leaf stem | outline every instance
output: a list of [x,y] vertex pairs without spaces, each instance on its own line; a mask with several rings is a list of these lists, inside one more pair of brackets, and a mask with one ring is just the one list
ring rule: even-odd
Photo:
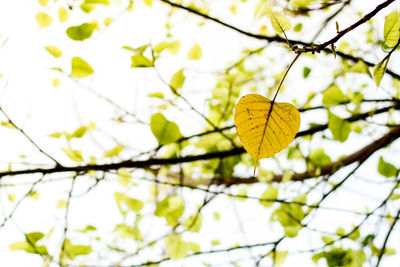
[[300,57],[301,53],[302,52],[298,53],[297,53],[296,57],[293,60],[288,67],[281,81],[280,82],[280,83],[276,92],[273,99],[272,100],[271,104],[274,103],[277,96],[287,75],[291,68],[299,57]]

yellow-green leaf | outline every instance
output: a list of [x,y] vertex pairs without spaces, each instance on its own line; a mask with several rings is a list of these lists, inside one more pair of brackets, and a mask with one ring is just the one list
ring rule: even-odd
[[73,150],[69,148],[62,148],[62,149],[70,159],[78,163],[84,162],[83,161],[82,152],[79,150]]
[[270,18],[272,26],[277,33],[282,34],[282,33],[290,30],[291,29],[292,25],[290,21],[287,17],[282,14],[281,14],[278,12],[273,12]]
[[235,115],[234,119],[238,134],[243,145],[247,152],[252,155],[255,161],[254,173],[260,159],[272,156],[289,145],[297,134],[300,124],[300,115],[296,107],[288,103],[280,103],[274,102],[258,94],[248,94],[241,98],[236,107]]
[[201,58],[202,54],[202,50],[199,44],[194,44],[196,45],[193,45],[189,51],[188,55],[188,59],[191,60],[199,60]]
[[63,23],[64,22],[68,20],[69,16],[67,11],[64,7],[60,7],[58,10],[58,17],[59,21]]
[[119,169],[121,170],[118,170],[118,181],[123,187],[127,187],[129,184],[131,180],[131,176],[132,176],[131,172],[128,171],[123,169]]
[[143,0],[143,1],[147,6],[151,7],[153,3],[153,0]]
[[61,200],[58,200],[56,207],[58,209],[62,209],[66,207],[67,205],[67,201],[63,199],[59,199]]
[[171,87],[175,90],[176,90],[180,89],[183,85],[186,78],[184,74],[184,70],[182,68],[175,73],[171,79],[170,84]]
[[46,7],[44,6],[48,6],[47,5],[49,1],[50,0],[39,0],[39,3],[40,5]]
[[153,67],[154,64],[153,63],[150,59],[146,57],[141,54],[136,54],[138,55],[133,55],[131,58],[131,62],[132,62],[131,66],[132,68],[139,67]]
[[61,83],[59,79],[55,78],[52,80],[52,84],[54,87],[58,87],[60,84]]
[[40,28],[45,28],[49,26],[52,22],[52,17],[43,12],[38,12],[36,15],[36,21]]
[[75,78],[83,78],[88,76],[92,74],[94,71],[90,65],[85,61],[82,59],[78,57],[74,57],[71,62],[72,64],[71,75]]
[[385,74],[386,70],[389,60],[389,58],[391,57],[387,56],[380,62],[374,66],[373,71],[373,75],[376,86],[379,87],[379,86],[384,74]]
[[83,23],[83,24],[76,26],[72,26],[67,29],[66,32],[66,33],[70,39],[77,41],[82,41],[90,37],[95,29],[96,29],[96,24],[94,23]]
[[60,49],[55,46],[45,46],[46,51],[50,53],[52,55],[57,58],[62,56],[62,51]]
[[109,150],[104,153],[103,157],[114,157],[119,155],[122,151],[124,148],[124,146],[120,144],[117,145],[117,146]]
[[151,130],[154,135],[157,139],[160,145],[164,145],[172,143],[176,141],[182,136],[180,132],[179,128],[177,124],[166,119],[163,114],[159,113],[155,113],[151,118],[150,124]]
[[400,19],[399,14],[395,11],[391,13],[385,18],[384,31],[384,38],[385,42],[388,47],[394,47],[397,43],[399,41],[400,35]]
[[340,103],[345,101],[346,99],[343,93],[339,87],[335,84],[331,84],[325,91],[324,89],[322,103],[325,105],[336,105]]

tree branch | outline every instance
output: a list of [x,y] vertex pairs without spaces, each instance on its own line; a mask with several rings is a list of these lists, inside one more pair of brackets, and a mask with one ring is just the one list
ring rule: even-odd
[[[245,152],[244,147],[240,147],[229,150],[213,152],[197,155],[173,158],[153,158],[145,160],[130,160],[107,164],[75,166],[70,167],[62,166],[56,166],[52,168],[47,168],[25,169],[21,170],[0,172],[0,178],[7,176],[12,176],[37,173],[46,174],[68,172],[86,172],[91,170],[98,171],[105,171],[116,170],[122,168],[148,168],[152,166],[167,165],[172,165],[182,163],[192,162],[200,160],[208,160],[218,158],[223,158],[238,155]],[[363,113],[354,115],[344,120],[352,122],[364,119],[378,114],[387,112],[391,109],[400,109],[400,103],[396,102],[394,105]],[[311,135],[315,133],[320,132],[328,128],[328,124],[322,124],[324,125],[315,126],[303,131],[298,132],[295,138],[303,136]],[[394,127],[389,133],[393,133],[392,135],[396,134],[399,127]],[[392,141],[392,139],[388,144]]]
[[[393,2],[395,0],[389,0],[379,5],[371,12],[366,15],[361,19],[349,27],[342,31],[336,36],[322,44],[307,43],[303,41],[290,39],[287,40],[277,35],[273,36],[269,36],[257,34],[246,31],[203,13],[195,9],[188,7],[172,2],[168,0],[159,0],[171,6],[188,12],[211,21],[235,31],[249,37],[270,42],[286,43],[288,42],[293,45],[301,45],[301,48],[298,47],[294,49],[296,53],[303,52],[325,52],[330,54],[334,54],[339,56],[343,59],[350,60],[354,62],[361,61],[370,67],[376,66],[376,64],[355,56],[350,55],[343,52],[334,51],[327,47],[337,41],[347,33],[352,30],[364,23],[370,19],[374,16],[381,10]],[[386,69],[386,73],[390,75],[395,78],[400,79],[400,75],[390,70],[391,69]]]

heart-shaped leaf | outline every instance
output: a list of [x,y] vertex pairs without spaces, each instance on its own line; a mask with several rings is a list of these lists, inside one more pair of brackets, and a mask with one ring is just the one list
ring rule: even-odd
[[249,94],[242,97],[236,106],[235,117],[234,119],[238,134],[245,150],[254,158],[255,162],[254,173],[260,159],[272,156],[286,147],[290,144],[298,132],[300,124],[300,114],[294,105],[287,103],[280,103],[274,102],[258,94]]

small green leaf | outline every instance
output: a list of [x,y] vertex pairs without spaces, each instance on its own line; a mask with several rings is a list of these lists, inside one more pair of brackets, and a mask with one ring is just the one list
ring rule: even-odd
[[131,172],[127,171],[123,169],[119,169],[121,170],[118,170],[118,181],[123,187],[127,187],[130,184],[132,175]]
[[328,164],[331,163],[331,160],[329,156],[325,154],[324,150],[323,148],[319,148],[315,150],[314,150],[310,153],[309,158],[314,165],[319,166],[323,166]]
[[43,233],[39,232],[30,232],[32,233],[27,233],[26,236],[26,240],[27,238],[30,242],[35,243],[40,240],[45,236]]
[[113,148],[109,150],[104,153],[103,157],[113,157],[117,156],[123,151],[125,147],[123,145],[119,144]]
[[399,40],[400,36],[400,19],[399,14],[396,12],[398,11],[394,11],[388,15],[385,19],[384,30],[384,39],[387,46],[391,48],[395,46]]
[[153,67],[154,65],[152,61],[148,58],[144,56],[141,54],[136,54],[138,55],[133,55],[131,58],[131,62],[132,62],[131,66],[132,68],[143,67]]
[[175,90],[176,90],[180,89],[183,85],[186,78],[184,74],[184,70],[182,69],[180,69],[173,75],[170,82],[170,86]]
[[166,220],[168,225],[172,226],[176,226],[180,217],[183,215],[184,209],[185,208],[183,200],[178,196],[174,195],[175,196],[170,196],[157,203],[156,209],[155,211],[155,215],[159,217],[164,217]]
[[44,7],[46,7],[49,1],[50,0],[39,0],[39,4]]
[[79,150],[73,150],[70,148],[62,148],[62,152],[63,150],[69,158],[75,162],[79,163],[83,162],[82,152]]
[[61,23],[66,22],[68,20],[69,16],[67,11],[64,7],[60,7],[58,10],[58,18]]
[[397,168],[393,165],[392,164],[385,161],[382,156],[381,156],[379,160],[378,167],[378,172],[385,177],[388,178],[396,176],[398,172]]
[[73,138],[79,138],[83,137],[87,130],[87,127],[86,126],[82,126],[80,127],[73,132],[71,136]]
[[191,60],[199,60],[201,58],[202,54],[202,50],[199,44],[194,44],[196,45],[193,45],[189,51],[188,55],[188,59]]
[[92,23],[83,23],[83,24],[76,26],[72,26],[67,29],[66,32],[66,33],[70,39],[77,41],[82,41],[90,37],[91,37],[92,34],[96,27],[96,25]]
[[183,222],[183,224],[182,224],[185,229],[186,230],[192,232],[199,232],[202,226],[202,215],[199,213],[190,217]]
[[296,32],[301,32],[302,28],[303,28],[303,24],[302,23],[298,23],[294,26],[293,30]]
[[346,141],[351,131],[351,127],[350,123],[337,116],[329,111],[328,112],[328,120],[329,118],[328,127],[332,134],[334,139],[339,141],[342,142]]
[[45,28],[51,25],[52,21],[52,17],[43,12],[38,12],[36,15],[36,21],[40,28]]
[[154,135],[157,139],[160,145],[164,145],[168,144],[173,143],[179,139],[182,135],[181,134],[178,126],[176,123],[169,121],[160,113],[155,113],[151,118],[150,124],[151,130]]
[[63,199],[59,199],[61,200],[58,200],[56,207],[58,209],[62,209],[66,207],[67,207],[67,201]]
[[346,99],[344,95],[340,89],[336,84],[331,84],[323,93],[323,98],[322,102],[323,104],[328,106],[331,105],[336,105],[345,101]]
[[143,0],[143,1],[147,6],[151,7],[153,4],[153,0]]
[[312,70],[308,67],[304,67],[303,70],[303,76],[305,80],[309,75],[311,71]]
[[164,98],[164,94],[161,92],[154,92],[156,93],[151,93],[147,95],[150,97],[162,99]]
[[269,186],[263,193],[261,196],[260,201],[259,199],[260,204],[267,208],[271,207],[274,203],[274,200],[276,200],[278,196],[278,188],[271,186]]
[[373,71],[373,75],[376,86],[379,87],[381,80],[383,77],[386,71],[387,66],[389,61],[390,56],[386,56],[383,60],[374,66]]
[[188,255],[190,249],[189,246],[188,242],[183,241],[181,235],[171,235],[165,238],[165,243],[168,255],[171,259],[176,260],[184,258]]
[[61,57],[62,55],[62,51],[55,46],[53,46],[49,45],[44,47],[47,51],[48,52],[54,57]]
[[271,15],[270,19],[272,26],[277,33],[282,34],[282,33],[290,30],[292,26],[291,22],[290,21],[285,15],[281,14],[278,12],[273,12]]
[[73,57],[71,63],[72,63],[71,74],[74,78],[83,78],[91,75],[94,71],[90,65],[85,61],[82,59],[78,57]]

